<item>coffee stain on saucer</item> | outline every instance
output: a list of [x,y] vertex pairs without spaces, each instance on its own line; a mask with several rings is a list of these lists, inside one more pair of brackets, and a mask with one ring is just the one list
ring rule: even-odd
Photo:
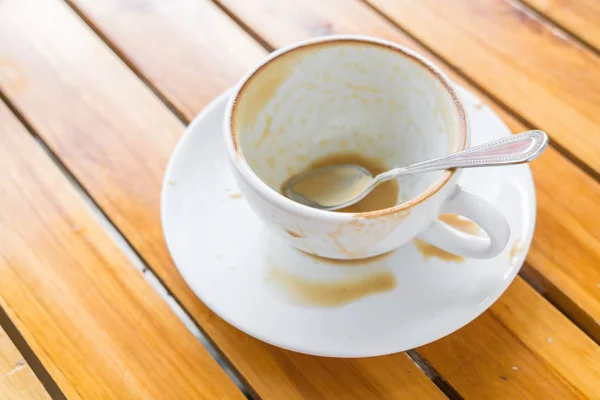
[[509,257],[510,265],[512,265],[513,266],[517,264],[519,257],[525,250],[525,244],[522,239],[516,239],[511,248]]
[[438,248],[420,239],[416,238],[413,240],[418,250],[423,256],[426,261],[433,257],[437,258],[444,261],[462,262],[466,259],[464,257],[453,254]]
[[294,302],[305,305],[327,307],[340,307],[364,297],[378,293],[388,292],[392,290],[396,287],[396,277],[391,271],[387,270],[369,273],[362,276],[333,281],[313,280],[298,276],[279,268],[273,268],[270,272],[268,278],[287,292]]
[[232,193],[227,197],[234,199],[238,199],[242,197],[242,194],[240,193]]
[[[438,248],[420,239],[416,238],[413,241],[419,251],[423,256],[425,260],[435,257],[444,261],[463,262],[465,258],[448,252]],[[440,221],[446,223],[454,228],[470,235],[479,236],[481,229],[476,223],[458,214],[441,214],[438,218]]]
[[385,261],[394,251],[365,259],[347,260],[328,259],[298,250],[291,250],[295,252],[276,261],[268,258],[268,270],[265,277],[268,284],[283,300],[292,304],[316,307],[340,307],[368,296],[391,291],[396,287],[396,277]]

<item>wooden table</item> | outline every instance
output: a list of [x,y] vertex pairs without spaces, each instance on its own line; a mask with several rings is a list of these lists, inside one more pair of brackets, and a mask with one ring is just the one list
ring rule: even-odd
[[[600,68],[600,3],[596,0],[216,0],[0,0],[0,324],[0,399],[238,399],[242,398],[287,399],[541,399],[600,398]],[[294,41],[333,33],[355,33],[381,37],[408,46],[432,59],[456,81],[473,91],[498,112],[514,132],[537,127],[550,133],[552,145],[532,166],[537,189],[538,223],[532,247],[520,275],[491,309],[455,334],[406,353],[367,359],[327,359],[293,353],[259,342],[229,326],[199,301],[180,277],[165,247],[159,220],[160,182],[169,156],[185,126],[211,99],[232,85],[271,50]]]

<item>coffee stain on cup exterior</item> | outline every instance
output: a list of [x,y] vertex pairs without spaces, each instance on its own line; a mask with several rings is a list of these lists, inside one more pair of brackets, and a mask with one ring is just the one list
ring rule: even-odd
[[525,250],[525,245],[522,239],[517,239],[513,244],[510,251],[509,259],[510,265],[514,266],[515,265],[517,264],[519,257]]
[[290,229],[285,229],[285,232],[289,235],[295,238],[306,238],[306,235],[300,227],[297,227],[299,231],[300,232],[296,232]]
[[336,230],[336,231],[327,233],[327,235],[332,241],[338,250],[343,254],[351,259],[355,259],[360,258],[360,254],[355,254],[355,252],[351,252],[340,240],[340,238],[344,233],[346,234],[349,232],[344,232],[345,229],[356,234],[358,234],[364,225],[364,222],[357,220],[352,220],[351,222],[345,223],[340,224]]
[[332,240],[337,249],[343,254],[347,256],[352,259],[357,258],[357,256],[351,252],[340,242],[338,238],[340,233],[341,228],[336,231],[336,232],[326,234],[332,239]]
[[326,307],[340,307],[367,296],[379,293],[389,292],[396,287],[396,277],[391,271],[385,270],[371,273],[358,277],[347,278],[336,281],[331,281],[313,280],[301,277],[279,268],[273,268],[268,276],[271,281],[279,286],[289,294],[294,302],[304,305]]
[[[366,255],[398,227],[411,212],[403,210],[392,214],[370,218],[359,217],[349,222],[340,224],[336,230],[327,234],[337,248],[342,253],[351,259],[364,259]],[[347,246],[344,242],[351,244]]]
[[[416,238],[413,241],[418,250],[423,256],[425,260],[435,257],[444,261],[463,262],[465,258],[448,252],[438,248],[420,239]],[[446,223],[454,228],[470,235],[479,236],[481,229],[476,223],[462,216],[455,214],[441,214],[438,218],[440,221]]]

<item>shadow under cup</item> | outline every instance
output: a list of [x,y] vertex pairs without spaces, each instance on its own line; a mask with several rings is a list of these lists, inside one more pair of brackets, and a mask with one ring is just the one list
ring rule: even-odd
[[[457,101],[445,86],[438,73],[414,55],[381,43],[347,39],[318,42],[292,49],[277,56],[259,68],[241,89],[233,109],[234,120],[232,126],[235,145],[249,166],[260,179],[277,192],[288,178],[304,170],[313,161],[335,153],[352,152],[377,160],[389,168],[406,165],[458,151],[466,146]],[[402,203],[418,196],[434,185],[444,172],[436,171],[404,176],[400,183],[397,203]]]

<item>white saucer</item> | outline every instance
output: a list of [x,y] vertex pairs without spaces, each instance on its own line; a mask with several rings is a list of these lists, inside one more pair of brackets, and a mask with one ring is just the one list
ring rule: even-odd
[[[370,266],[342,266],[318,262],[270,236],[244,199],[238,196],[239,191],[230,170],[221,133],[227,92],[219,96],[194,119],[179,142],[170,160],[164,180],[161,203],[162,224],[170,252],[182,276],[200,299],[218,315],[235,327],[265,342],[302,353],[339,357],[362,357],[389,354],[421,346],[451,333],[477,317],[502,294],[520,269],[532,239],[535,221],[535,192],[528,165],[494,168],[464,170],[459,183],[473,192],[483,195],[504,213],[511,227],[511,238],[506,249],[496,258],[488,260],[469,260],[459,263],[430,258],[426,262],[413,243],[400,248],[383,261],[396,276],[396,287],[388,292],[371,295],[339,307],[308,306],[292,302],[267,279],[270,262],[274,260],[295,273],[333,277],[353,275],[369,270]],[[510,135],[510,131],[492,110],[480,104],[477,98],[463,88],[457,87],[471,121],[473,145]],[[511,258],[511,247],[520,242],[519,252]]]

